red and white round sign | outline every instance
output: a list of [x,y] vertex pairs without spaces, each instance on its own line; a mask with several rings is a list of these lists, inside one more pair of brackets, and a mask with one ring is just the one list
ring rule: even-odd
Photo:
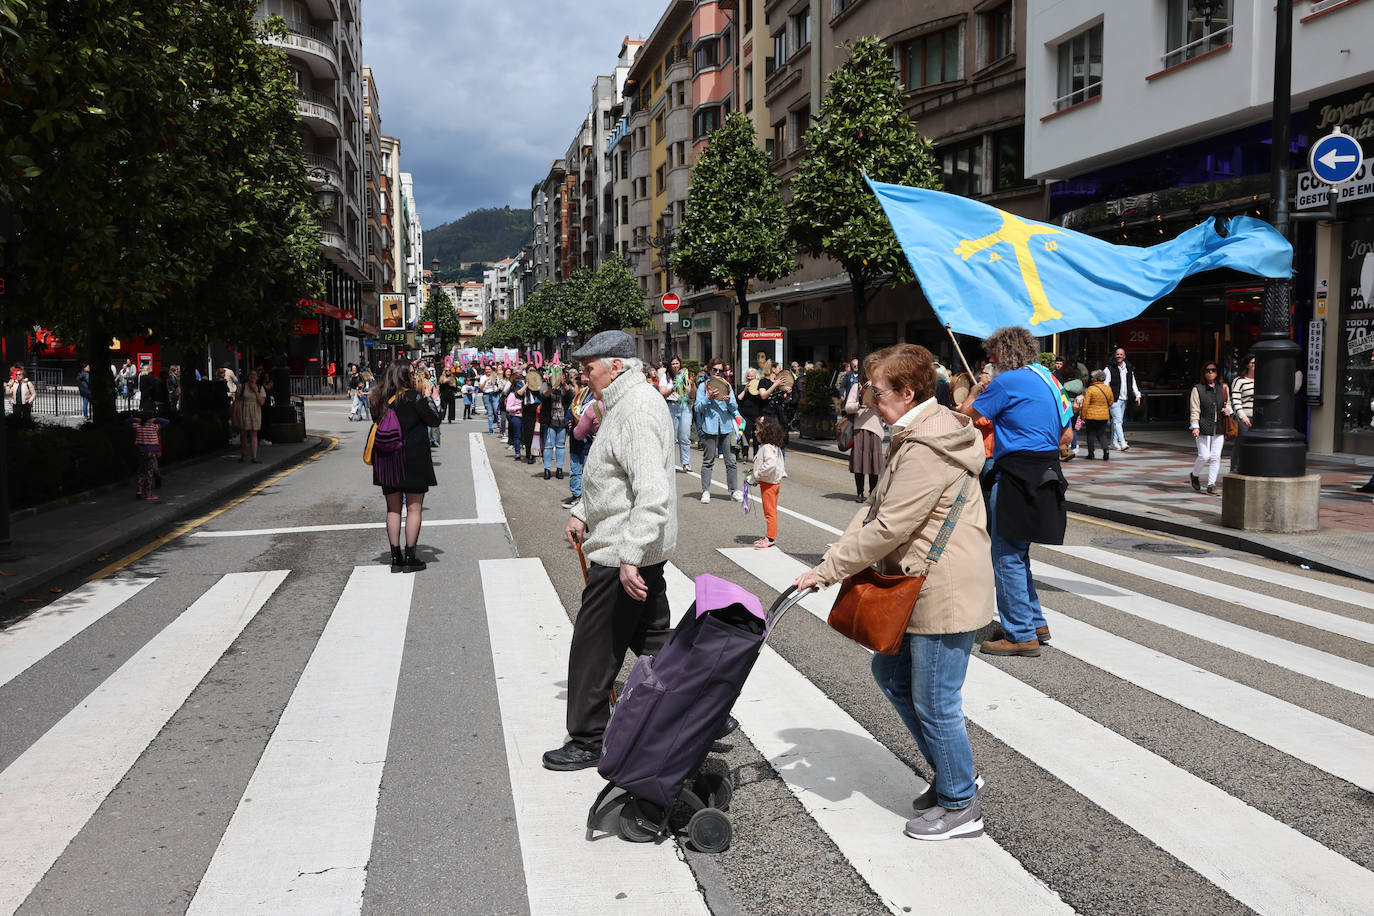
[[435,324],[431,321],[426,321],[422,323],[421,328],[424,333],[429,334],[433,333],[435,329]]
[[677,294],[671,293],[662,295],[661,302],[663,309],[667,312],[675,312],[680,306],[680,298]]

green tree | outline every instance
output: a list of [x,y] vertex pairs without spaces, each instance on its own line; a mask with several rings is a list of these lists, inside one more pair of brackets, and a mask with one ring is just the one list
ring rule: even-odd
[[434,283],[420,313],[420,321],[434,321],[436,333],[441,334],[450,341],[458,341],[463,327],[457,311],[446,290],[440,285]]
[[[283,54],[260,44],[253,0],[78,0],[67,3],[6,2],[1,18],[14,27],[0,38],[0,187],[24,222],[19,270],[26,290],[13,318],[46,324],[68,339],[85,340],[92,365],[107,364],[110,338],[145,336],[184,346],[215,336],[241,343],[281,336],[295,315],[294,302],[318,291],[318,243],[295,123],[294,91]],[[93,403],[97,422],[113,417],[113,390],[106,372],[92,372]]]
[[910,282],[913,275],[878,201],[864,182],[864,174],[877,181],[934,189],[940,188],[939,169],[929,140],[920,135],[904,111],[890,50],[879,38],[863,38],[844,46],[850,57],[828,77],[829,92],[821,106],[816,123],[805,134],[806,154],[791,182],[792,198],[788,208],[793,238],[811,255],[833,257],[850,277],[859,354],[869,352],[867,308],[872,293],[889,281]]
[[736,111],[710,136],[709,144],[692,170],[686,216],[674,239],[670,261],[672,270],[692,289],[719,287],[734,290],[738,311],[737,327],[744,328],[748,319],[748,285],[751,277],[771,282],[794,269],[794,247],[787,233],[787,215],[779,193],[779,183],[766,153],[756,145],[753,121]]
[[626,262],[617,255],[613,255],[601,264],[591,282],[588,295],[596,318],[586,333],[591,334],[606,330],[642,327],[650,321],[650,313],[645,303],[644,292]]

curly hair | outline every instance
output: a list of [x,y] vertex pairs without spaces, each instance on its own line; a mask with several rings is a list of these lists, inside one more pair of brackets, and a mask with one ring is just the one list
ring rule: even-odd
[[756,422],[754,428],[755,439],[761,444],[773,445],[780,448],[786,445],[786,434],[779,422],[771,416],[762,416]]
[[1009,326],[997,329],[983,341],[984,350],[1002,371],[1018,369],[1038,362],[1039,346],[1034,336],[1026,328],[1018,326]]
[[879,371],[892,388],[898,390],[909,388],[913,391],[915,404],[920,404],[934,396],[936,385],[935,360],[931,352],[922,346],[910,344],[896,344],[870,354],[864,361],[863,367],[864,375],[872,380]]

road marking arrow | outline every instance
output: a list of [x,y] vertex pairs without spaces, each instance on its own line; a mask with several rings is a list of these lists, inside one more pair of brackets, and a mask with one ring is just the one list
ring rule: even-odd
[[1338,163],[1345,163],[1357,161],[1357,156],[1353,155],[1338,155],[1336,150],[1332,149],[1316,160],[1329,169],[1334,169]]

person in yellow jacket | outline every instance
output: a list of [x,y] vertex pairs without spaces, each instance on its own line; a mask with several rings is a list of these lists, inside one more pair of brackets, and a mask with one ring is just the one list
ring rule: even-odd
[[1110,421],[1110,408],[1115,399],[1112,389],[1106,382],[1106,373],[1102,370],[1095,370],[1091,376],[1091,384],[1084,393],[1081,414],[1086,426],[1087,458],[1093,460],[1095,444],[1100,446],[1102,453],[1102,460],[1109,460],[1108,432]]

